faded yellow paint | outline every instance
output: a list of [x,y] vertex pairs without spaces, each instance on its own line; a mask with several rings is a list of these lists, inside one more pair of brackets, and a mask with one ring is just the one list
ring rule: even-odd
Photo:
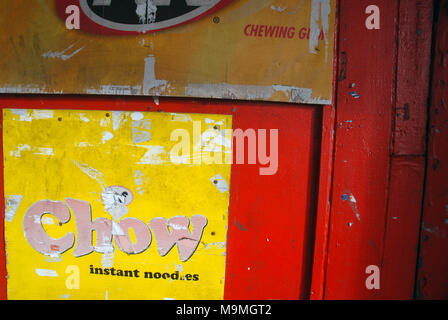
[[[17,0],[0,2],[0,29],[9,31],[0,34],[0,53],[3,57],[0,61],[0,92],[22,92],[115,94],[205,97],[329,104],[332,97],[333,51],[336,0],[331,0],[328,25],[322,18],[325,12],[320,10],[321,0],[237,0],[210,16],[175,28],[149,34],[120,36],[102,36],[76,30],[66,30],[63,19],[56,13],[54,0]],[[292,39],[266,36],[246,36],[243,31],[248,24],[255,25],[293,27],[295,31]],[[315,18],[318,31],[328,27],[324,39],[312,45],[306,36],[300,38],[299,33],[302,28],[310,29],[313,4],[319,15]],[[154,72],[147,72],[148,57],[154,61]],[[145,87],[145,76],[153,81],[151,85]],[[213,23],[213,16],[219,17],[219,23]]]
[[[193,138],[193,121],[200,121],[202,133],[209,129],[210,121],[220,122],[220,129],[232,129],[232,117],[225,115],[214,115],[57,110],[49,112],[34,110],[16,110],[4,109],[3,114],[5,199],[15,194],[23,197],[11,221],[5,221],[8,278],[7,289],[8,299],[219,299],[223,298],[229,191],[221,193],[210,179],[219,173],[230,185],[230,164],[173,164],[169,158],[169,150],[179,142],[169,140],[172,131],[181,128],[187,130]],[[150,248],[139,254],[125,254],[115,246],[113,265],[116,269],[140,271],[140,277],[123,277],[90,274],[90,266],[102,267],[103,254],[96,252],[80,257],[74,257],[72,248],[57,257],[45,256],[33,249],[24,236],[23,219],[26,210],[37,201],[47,199],[56,201],[73,198],[89,202],[92,209],[92,220],[99,217],[111,219],[101,200],[101,193],[104,187],[113,185],[123,186],[132,191],[134,198],[125,217],[135,217],[146,223],[154,217],[192,216],[198,214],[206,216],[208,221],[196,252],[185,262],[180,261],[176,246],[163,258],[159,255],[154,234]],[[59,238],[71,231],[76,235],[76,226],[73,213],[68,223],[60,225],[55,217],[47,214],[42,219],[43,227],[52,238]],[[144,272],[174,273],[177,269],[181,275],[197,274],[200,280],[194,281],[144,278]],[[133,121],[150,121],[150,141],[133,141],[133,122]],[[78,167],[80,163],[96,170],[97,174],[88,175]],[[40,270],[54,270],[58,274],[54,277],[39,275]],[[147,151],[156,145],[159,151],[150,158]],[[76,269],[79,268],[79,290],[77,286]]]

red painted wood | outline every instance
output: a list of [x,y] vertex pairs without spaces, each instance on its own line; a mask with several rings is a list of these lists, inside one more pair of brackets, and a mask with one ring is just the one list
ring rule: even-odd
[[325,106],[323,110],[321,156],[320,160],[318,205],[317,212],[315,234],[315,242],[313,266],[312,283],[310,294],[310,299],[315,300],[321,300],[324,296],[326,268],[328,248],[328,243],[330,224],[330,211],[331,207],[330,200],[332,180],[333,158],[335,108],[332,106]]
[[397,94],[394,141],[394,154],[401,155],[423,155],[426,150],[426,135],[427,107],[429,87],[432,31],[433,0],[407,0],[400,2],[399,18],[397,84]]
[[259,176],[256,167],[232,166],[232,179],[228,233],[228,242],[225,299],[304,299],[309,297],[314,229],[314,218],[316,207],[321,127],[321,108],[287,105],[276,108],[242,108],[238,105],[234,126],[240,128],[279,128],[279,172],[274,176]]
[[[389,200],[383,251],[380,282],[381,286],[380,294],[382,299],[412,299],[414,294],[414,288],[416,271],[417,251],[422,207],[423,189],[425,170],[425,156],[407,157],[393,157],[391,165],[391,173],[389,193]],[[379,255],[382,248],[377,248]]]
[[[0,197],[2,200],[0,203],[0,300],[6,300],[7,296],[6,282],[7,280],[6,259],[5,244],[4,225],[5,219],[5,207],[4,194],[3,173],[3,128],[0,131],[0,168],[2,168],[0,171]],[[1,111],[0,118],[0,123],[3,124],[3,114]]]
[[366,30],[365,25],[365,8],[373,2],[365,0],[355,1],[341,0],[339,11],[339,49],[340,61],[336,104],[337,112],[337,120],[330,233],[327,270],[325,289],[325,299],[372,299],[380,297],[379,290],[369,290],[365,287],[366,267],[370,265],[381,265],[381,261],[387,208],[393,111],[395,102],[396,38],[396,27],[398,20],[398,1],[384,0],[374,1],[381,11],[381,30]]
[[419,299],[448,299],[448,279],[447,275],[448,265],[448,134],[448,0],[441,0],[436,28],[436,37],[433,66],[432,93],[430,111],[430,124],[426,184],[423,217],[421,235],[421,242],[417,288],[416,292]]
[[[279,129],[279,168],[277,174],[272,176],[259,176],[259,165],[232,165],[231,178],[225,293],[225,299],[296,299],[309,297],[314,241],[314,234],[320,152],[321,143],[322,111],[321,107],[270,103],[260,103],[182,99],[168,99],[160,98],[158,105],[154,100],[146,98],[78,96],[18,96],[11,95],[0,97],[0,108],[86,109],[99,110],[126,110],[225,114],[233,114],[233,128]],[[6,281],[0,281],[0,288],[5,292]]]

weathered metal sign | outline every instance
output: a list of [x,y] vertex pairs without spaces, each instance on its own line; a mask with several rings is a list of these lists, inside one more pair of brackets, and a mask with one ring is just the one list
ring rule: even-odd
[[336,0],[187,0],[181,1],[159,0],[41,0],[37,1],[17,0],[0,2],[0,29],[9,31],[0,34],[0,69],[0,93],[64,93],[196,97],[276,101],[298,103],[329,104],[332,100],[333,50]]
[[198,20],[209,15],[218,10],[234,0],[187,0],[183,1],[165,0],[137,0],[133,1],[111,0],[59,0],[57,3],[57,8],[61,18],[65,20],[67,17],[66,8],[74,4],[81,8],[82,18],[81,29],[92,33],[113,34],[140,33],[153,32],[163,30]]
[[[159,113],[4,109],[3,118],[4,177],[6,206],[5,229],[8,281],[8,299],[223,299],[230,178],[230,163],[205,160],[211,156],[231,154],[231,146],[219,141],[220,131],[232,128],[232,116]],[[189,157],[180,152],[185,146],[194,151]]]

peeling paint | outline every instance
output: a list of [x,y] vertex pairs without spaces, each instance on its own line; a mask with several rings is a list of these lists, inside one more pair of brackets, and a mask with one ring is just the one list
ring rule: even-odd
[[202,242],[203,246],[204,244],[204,249],[210,249],[214,247],[217,248],[221,249],[226,248],[226,242],[220,242],[210,243],[206,243]]
[[167,87],[168,83],[166,80],[157,80],[155,73],[155,59],[154,55],[150,55],[145,58],[144,76],[143,83],[143,94],[146,95],[156,95],[154,96],[160,95],[164,92]]
[[171,113],[172,117],[172,121],[185,122],[191,122],[192,120],[191,116],[187,114]]
[[118,186],[109,186],[102,191],[101,196],[106,212],[110,214],[114,221],[118,221],[127,214],[129,210],[127,206],[133,201],[133,196],[130,190],[124,187]]
[[160,165],[166,162],[167,153],[166,152],[165,148],[162,146],[141,146],[147,149],[147,151],[139,161],[137,164],[145,164],[156,165]]
[[54,155],[54,151],[53,148],[48,148],[40,147],[36,147],[37,151],[33,153],[37,155],[43,155],[52,156]]
[[277,6],[271,5],[270,8],[274,11],[280,12],[281,13],[285,11],[286,9],[286,7]]
[[126,85],[102,85],[99,89],[91,88],[85,89],[85,93],[89,94],[110,95],[137,95],[141,94],[141,89],[143,88],[139,85],[134,86]]
[[221,193],[224,193],[228,191],[228,185],[226,181],[224,179],[221,174],[218,174],[210,178],[210,180]]
[[46,262],[51,263],[62,262],[62,257],[60,253],[54,253],[50,254],[45,254],[44,258]]
[[10,156],[21,157],[21,151],[30,151],[31,149],[31,147],[27,144],[20,144],[17,146],[17,150],[10,151]]
[[134,179],[137,186],[136,190],[138,194],[142,195],[144,192],[149,181],[149,179],[143,172],[139,170],[135,170],[134,175]]
[[259,100],[270,100],[275,93],[282,92],[287,96],[289,102],[298,103],[323,104],[331,104],[331,100],[322,99],[321,97],[313,97],[311,88],[302,88],[290,86],[277,85],[269,86],[245,85],[238,85],[223,83],[219,84],[188,84],[185,88],[185,96],[192,97],[215,98],[236,99]]
[[66,52],[70,50],[74,47],[76,43],[74,43],[69,46],[61,51],[53,51],[55,52],[49,51],[47,52],[42,54],[42,57],[47,58],[51,58],[55,59],[56,58],[65,61],[70,59],[81,51],[86,47],[84,46],[79,48],[75,50],[71,53],[70,54],[66,54]]
[[325,57],[325,61],[328,62],[328,44],[329,18],[331,10],[330,0],[312,0],[312,6],[310,18],[310,27],[309,52],[317,55],[316,47],[318,46],[318,41],[320,30],[318,22],[321,21],[322,28],[324,35],[326,47]]
[[58,273],[54,270],[44,269],[40,269],[36,268],[35,271],[39,276],[46,277],[58,277]]
[[8,196],[5,196],[5,220],[11,223],[18,209],[23,198],[23,196],[21,195],[12,195]]
[[45,119],[49,119],[53,118],[54,114],[54,111],[52,110],[33,110],[33,113],[32,118],[36,119],[37,120]]
[[[151,141],[151,124],[150,120],[136,120],[132,121],[132,142],[136,144],[144,142]],[[136,114],[137,113],[132,113],[131,117]],[[137,119],[137,116],[133,118]]]
[[114,131],[118,130],[121,126],[121,125],[127,121],[127,117],[125,117],[129,114],[128,112],[116,111],[112,111],[112,119],[113,129]]
[[115,136],[111,133],[112,132],[106,131],[102,133],[102,143],[104,144],[108,141],[112,139]]
[[11,112],[16,115],[19,115],[20,117],[18,121],[28,121],[28,122],[32,121],[32,118],[27,109],[11,109]]
[[103,189],[107,187],[107,184],[106,184],[104,175],[102,173],[86,164],[77,161],[71,160],[74,164],[86,174],[93,179],[97,181],[101,185]]

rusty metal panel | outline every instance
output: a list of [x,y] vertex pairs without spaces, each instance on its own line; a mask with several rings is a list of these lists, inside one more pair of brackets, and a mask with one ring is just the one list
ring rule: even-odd
[[[0,53],[3,57],[0,63],[0,93],[81,94],[167,96],[277,101],[316,104],[330,104],[332,100],[333,51],[336,0],[285,0],[278,6],[270,0],[217,0],[207,1],[189,0],[182,6],[183,1],[137,0],[133,1],[51,0],[34,1],[18,0],[0,2],[0,28],[9,31],[0,35]],[[78,16],[79,25],[67,30],[67,20],[70,26]]]

